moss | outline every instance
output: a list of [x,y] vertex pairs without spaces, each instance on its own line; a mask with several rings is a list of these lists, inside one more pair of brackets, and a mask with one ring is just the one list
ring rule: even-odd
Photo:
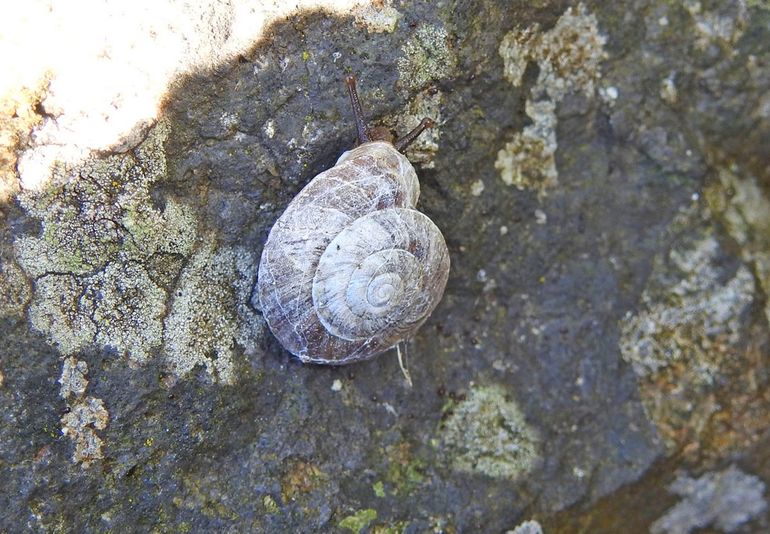
[[274,498],[270,495],[265,495],[262,500],[263,507],[268,514],[277,514],[280,510]]
[[415,458],[408,443],[403,442],[390,447],[386,451],[386,456],[389,460],[387,472],[385,478],[388,483],[393,486],[395,493],[399,495],[407,495],[413,493],[423,482],[425,478],[424,473],[427,464],[419,458]]
[[342,519],[338,524],[340,528],[349,530],[354,533],[359,533],[378,517],[375,509],[365,509],[357,512]]
[[433,81],[449,77],[456,66],[455,54],[450,47],[447,31],[440,26],[421,25],[410,39],[402,47],[403,55],[397,62],[400,83],[409,90],[415,90],[420,89]]
[[464,472],[482,474],[496,478],[516,479],[531,470],[538,458],[538,439],[534,430],[527,424],[523,415],[516,404],[506,398],[506,391],[500,386],[494,385],[474,388],[470,391],[466,399],[455,406],[452,413],[447,416],[440,430],[441,436],[441,447],[451,462],[454,469]]
[[385,492],[384,485],[382,481],[377,481],[377,482],[373,484],[372,488],[375,495],[376,496],[380,498],[385,497]]

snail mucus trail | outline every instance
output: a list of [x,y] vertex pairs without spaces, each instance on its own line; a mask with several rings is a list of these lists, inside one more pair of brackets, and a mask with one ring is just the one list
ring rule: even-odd
[[428,217],[415,209],[419,194],[419,184],[414,168],[402,153],[433,121],[426,118],[413,130],[395,142],[386,128],[367,128],[356,89],[355,78],[351,76],[346,81],[356,123],[358,146],[342,154],[334,166],[316,176],[298,193],[272,227],[264,247],[258,273],[258,296],[264,316],[271,330],[283,347],[306,363],[340,365],[368,359],[391,348],[414,334],[438,304],[444,292],[450,265],[448,252],[442,233]]

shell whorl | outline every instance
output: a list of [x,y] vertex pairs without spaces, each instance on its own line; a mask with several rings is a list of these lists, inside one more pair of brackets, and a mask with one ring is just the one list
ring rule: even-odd
[[449,256],[441,232],[428,217],[414,209],[419,195],[419,184],[413,166],[388,142],[369,142],[343,154],[334,167],[318,175],[293,200],[271,230],[264,248],[259,270],[258,293],[262,310],[270,328],[285,348],[306,362],[341,364],[368,358],[386,350],[415,332],[436,306],[442,295],[449,271]]

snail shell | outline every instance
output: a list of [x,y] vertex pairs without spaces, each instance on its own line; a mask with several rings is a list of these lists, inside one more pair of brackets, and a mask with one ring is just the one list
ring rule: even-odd
[[258,276],[258,296],[265,318],[274,335],[287,350],[305,362],[338,365],[371,358],[414,334],[440,301],[447,281],[450,264],[447,248],[441,232],[428,217],[415,209],[419,194],[419,183],[414,169],[405,156],[388,141],[370,141],[342,154],[334,167],[316,176],[292,201],[271,230],[263,250]]

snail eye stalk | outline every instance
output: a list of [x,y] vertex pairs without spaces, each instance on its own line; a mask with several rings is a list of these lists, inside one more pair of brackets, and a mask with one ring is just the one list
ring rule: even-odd
[[409,145],[411,145],[422,132],[427,129],[435,126],[435,121],[429,118],[423,118],[419,125],[410,132],[395,142],[394,145],[399,152],[403,152]]
[[353,110],[356,125],[358,141],[361,144],[371,141],[366,124],[356,86],[356,81],[355,77],[351,75],[346,78],[346,83]]

